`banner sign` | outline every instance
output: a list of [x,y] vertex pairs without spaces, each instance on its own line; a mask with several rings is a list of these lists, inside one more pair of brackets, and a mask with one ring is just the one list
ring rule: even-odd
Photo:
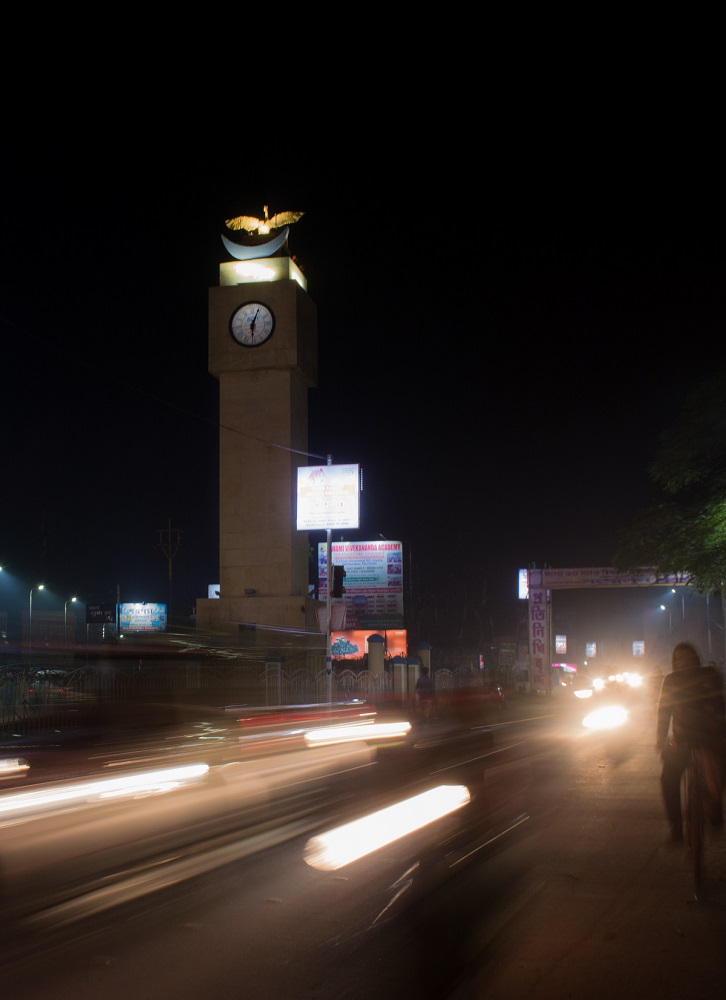
[[611,568],[585,568],[563,569],[544,568],[527,570],[529,586],[542,586],[548,589],[556,589],[600,587],[666,586],[687,585],[685,573],[669,574],[658,574],[651,570],[644,569],[638,573],[623,573]]
[[535,693],[550,693],[551,689],[550,663],[549,608],[546,589],[542,588],[533,588],[530,578],[529,599],[529,637],[530,659],[530,690]]

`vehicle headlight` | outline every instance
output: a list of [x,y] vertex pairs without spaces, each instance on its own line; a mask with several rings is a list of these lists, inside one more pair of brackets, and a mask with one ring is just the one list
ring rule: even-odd
[[626,723],[628,719],[628,714],[627,710],[619,706],[607,706],[596,710],[588,714],[583,720],[583,726],[588,729],[593,730],[611,730],[619,727]]

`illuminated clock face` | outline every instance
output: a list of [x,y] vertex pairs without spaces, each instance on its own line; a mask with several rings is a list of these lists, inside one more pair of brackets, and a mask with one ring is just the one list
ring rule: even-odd
[[246,347],[257,347],[267,342],[272,335],[275,325],[275,319],[271,309],[259,302],[248,302],[238,307],[233,313],[230,320],[230,331],[233,338],[240,345]]

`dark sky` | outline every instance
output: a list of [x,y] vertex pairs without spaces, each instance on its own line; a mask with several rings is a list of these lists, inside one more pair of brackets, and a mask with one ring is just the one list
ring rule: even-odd
[[432,614],[468,604],[504,631],[507,614],[516,613],[516,570],[522,565],[608,566],[625,522],[652,497],[646,470],[661,431],[677,416],[686,391],[722,362],[726,300],[722,186],[694,164],[687,177],[616,150],[605,157],[519,149],[485,159],[441,160],[402,145],[396,155],[289,156],[272,168],[240,151],[216,157],[148,156],[143,148],[79,154],[54,148],[42,158],[20,146],[6,150],[4,211],[0,235],[0,305],[4,382],[3,486],[0,495],[0,561],[25,588],[43,580],[56,593],[105,600],[166,600],[168,563],[158,544],[169,522],[183,534],[173,564],[175,599],[188,609],[218,579],[217,384],[207,372],[207,293],[227,255],[219,237],[229,216],[298,209],[306,214],[291,230],[289,245],[308,277],[308,292],[318,306],[319,387],[310,393],[310,455],[363,466],[362,529],[345,537],[402,539],[411,544],[415,581]]

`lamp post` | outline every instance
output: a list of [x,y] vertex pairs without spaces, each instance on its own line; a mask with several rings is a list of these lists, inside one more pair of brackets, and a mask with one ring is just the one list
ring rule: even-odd
[[[682,630],[683,638],[685,639],[686,628],[685,627],[685,596],[682,590],[681,595],[682,619]],[[675,588],[671,588],[671,593],[676,594],[677,592]]]
[[669,627],[669,632],[672,636],[672,616],[671,609],[666,607],[667,606],[661,603],[660,608],[661,611],[668,611]]
[[44,589],[44,584],[40,584],[31,588],[29,594],[29,630],[28,653],[29,666],[32,666],[32,611],[33,595],[34,589],[39,591]]
[[67,657],[67,607],[69,603],[73,603],[77,601],[77,597],[74,596],[64,602],[64,657]]

